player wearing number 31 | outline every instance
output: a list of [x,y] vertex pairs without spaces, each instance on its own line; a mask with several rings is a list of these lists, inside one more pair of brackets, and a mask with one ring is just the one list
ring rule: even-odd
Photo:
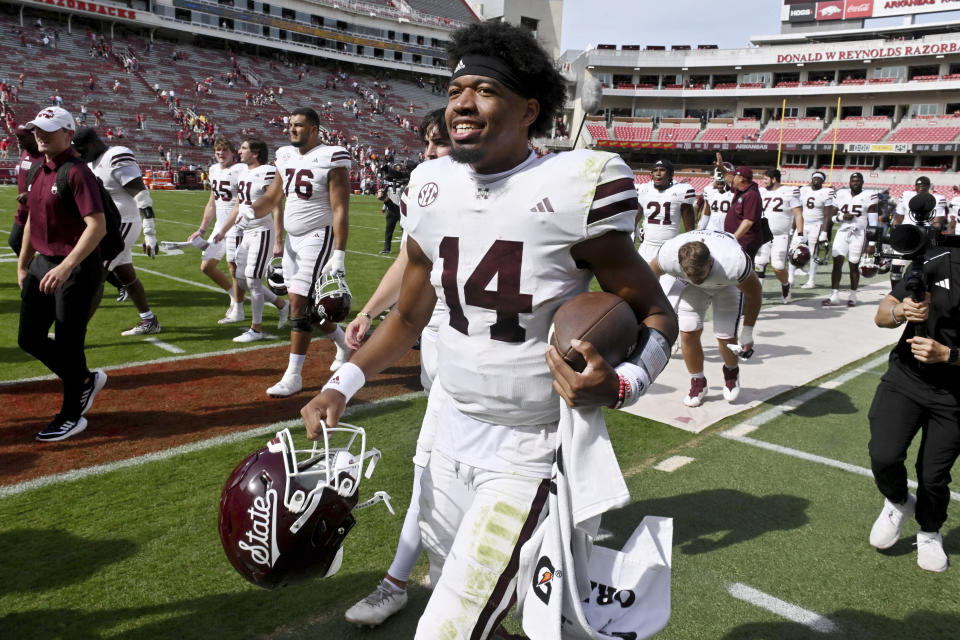
[[[454,32],[449,52],[454,63],[445,115],[452,142],[451,155],[427,162],[415,169],[401,203],[409,256],[397,305],[370,339],[302,411],[309,437],[319,437],[321,420],[336,425],[347,403],[366,381],[405,354],[429,319],[438,296],[446,303],[450,317],[439,327],[437,378],[432,388],[447,392],[430,460],[421,479],[420,530],[430,561],[434,590],[419,623],[416,638],[487,638],[511,605],[516,585],[516,556],[542,514],[549,490],[561,402],[586,407],[636,401],[663,367],[666,362],[677,333],[676,319],[647,264],[639,257],[632,241],[637,205],[632,171],[616,154],[579,150],[539,157],[528,146],[529,137],[548,132],[565,99],[564,84],[552,62],[525,28],[484,22]],[[588,361],[583,373],[575,373],[548,344],[548,331],[555,311],[564,301],[587,290],[594,275],[603,289],[625,298],[643,325],[636,360],[611,368],[587,342],[574,345]]]
[[[314,286],[319,274],[345,273],[344,257],[347,241],[350,155],[343,147],[320,145],[319,140],[319,116],[311,108],[297,108],[290,117],[290,145],[277,149],[275,162],[276,174],[266,193],[253,203],[254,217],[266,216],[286,198],[283,213],[283,221],[286,234],[283,259],[283,273],[289,296],[291,335],[291,347],[288,366],[281,380],[266,391],[272,397],[286,397],[302,390],[302,367],[311,339],[313,322],[311,309]],[[320,324],[321,329],[336,344],[336,354],[330,370],[336,370],[349,356],[342,329],[334,322],[325,321]]]

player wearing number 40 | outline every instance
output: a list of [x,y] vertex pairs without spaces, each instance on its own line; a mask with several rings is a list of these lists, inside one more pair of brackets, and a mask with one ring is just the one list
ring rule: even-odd
[[418,625],[416,639],[434,638],[439,628],[451,638],[488,638],[510,606],[516,589],[517,567],[511,560],[531,535],[549,494],[562,402],[587,407],[636,401],[661,369],[632,362],[629,375],[611,367],[589,344],[577,343],[588,364],[582,373],[574,372],[547,341],[553,314],[564,301],[588,290],[594,275],[603,289],[625,298],[644,327],[642,355],[655,349],[664,364],[677,334],[676,316],[633,243],[637,206],[632,170],[615,154],[583,150],[537,157],[529,147],[529,138],[547,133],[564,102],[565,86],[552,61],[527,30],[504,23],[480,23],[452,33],[450,50],[454,71],[449,82],[446,121],[452,144],[451,155],[426,162],[413,171],[401,208],[409,256],[397,305],[377,330],[301,412],[310,438],[320,437],[323,424],[335,426],[350,399],[368,379],[392,364],[410,348],[441,298],[450,312],[437,335],[437,375],[428,404],[439,404],[435,441],[421,480],[420,533],[429,558],[433,592]]

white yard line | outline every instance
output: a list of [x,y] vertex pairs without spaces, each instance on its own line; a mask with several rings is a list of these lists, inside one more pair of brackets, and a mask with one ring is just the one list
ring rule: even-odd
[[175,281],[223,294],[229,296],[229,293],[218,287],[195,281],[174,276],[150,269],[149,269],[137,264],[136,270],[139,271],[162,277]]
[[[139,466],[152,462],[169,459],[178,456],[261,435],[272,434],[285,428],[295,428],[303,423],[301,419],[292,419],[208,439],[128,459],[41,477],[8,486],[0,487],[0,499],[6,498],[35,489],[55,484],[70,482],[84,478],[106,474],[120,469]],[[406,401],[423,396],[423,392],[412,392],[398,396],[376,400],[363,404],[348,407],[343,416],[345,418],[352,417],[369,409]]]
[[178,354],[185,353],[185,350],[172,344],[163,341],[154,337],[146,337],[143,341],[150,343],[167,352]]
[[396,258],[396,254],[393,253],[389,254],[381,254],[373,253],[351,250],[347,250],[346,253],[361,255],[377,258],[383,259],[387,259],[392,260]]
[[816,632],[823,633],[835,633],[840,630],[835,623],[826,617],[770,595],[742,583],[734,583],[727,586],[727,590],[733,597],[756,606],[788,620],[801,624]]

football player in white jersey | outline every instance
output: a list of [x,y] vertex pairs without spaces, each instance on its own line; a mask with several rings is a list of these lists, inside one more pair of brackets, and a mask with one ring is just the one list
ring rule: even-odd
[[[684,284],[679,307],[679,327],[684,361],[691,376],[691,388],[683,402],[690,407],[701,406],[709,389],[704,373],[704,359],[701,338],[706,311],[712,304],[714,329],[723,363],[722,370],[724,378],[723,397],[732,404],[740,395],[738,352],[747,357],[753,354],[753,331],[762,303],[762,287],[750,258],[733,235],[724,231],[696,230],[680,235],[666,243],[650,265],[656,274],[669,273]],[[743,328],[739,332],[739,347],[736,354],[730,347],[738,347],[738,328],[742,316]]]
[[[448,86],[447,125],[452,138],[452,155],[422,164],[413,172],[404,200],[408,261],[397,306],[357,353],[301,412],[311,439],[321,436],[321,421],[335,426],[351,396],[368,380],[404,354],[431,317],[435,301],[442,297],[450,313],[439,329],[437,378],[433,388],[447,392],[429,462],[421,480],[420,532],[430,560],[433,591],[417,628],[416,639],[436,638],[439,629],[446,639],[488,638],[515,599],[517,555],[541,517],[549,493],[561,401],[578,406],[614,405],[637,398],[666,364],[677,329],[675,317],[652,272],[637,253],[632,240],[637,204],[632,172],[618,155],[581,149],[538,158],[529,147],[529,135],[545,135],[566,98],[561,77],[528,30],[505,23],[472,24],[451,34],[450,53],[456,64]],[[588,343],[572,345],[586,355],[587,367],[578,375],[546,341],[554,313],[562,302],[588,289],[594,275],[602,288],[624,297],[643,324],[637,353],[615,370]]]
[[[781,284],[781,297],[783,304],[791,301],[791,282],[787,268],[787,255],[792,246],[804,243],[804,225],[799,187],[781,185],[781,172],[775,168],[765,171],[765,186],[759,190],[764,209],[764,216],[767,220],[774,239],[760,247],[756,259],[756,265],[759,277],[764,279],[767,264],[772,264],[774,272]],[[797,236],[792,236],[795,229]],[[790,237],[794,237],[793,244]]]
[[[936,199],[936,206],[928,223],[943,230],[948,230],[948,214],[946,198],[932,191],[931,180],[926,176],[920,176],[915,181],[915,189],[904,191],[899,201],[892,225],[908,224],[915,225],[917,221],[910,209],[910,202],[914,196],[923,193],[931,193]],[[904,267],[910,262],[902,259],[893,259],[890,275],[892,281],[899,281],[902,277]]]
[[[812,256],[816,256],[816,250],[819,243],[829,242],[832,219],[835,214],[834,199],[835,193],[833,187],[824,187],[823,183],[826,177],[822,171],[814,171],[809,185],[800,188],[800,198],[803,209],[804,231],[804,238]],[[817,264],[814,260],[810,260],[808,267],[808,281],[801,286],[805,289],[809,289],[815,286],[815,276]],[[790,272],[791,276],[795,269],[791,266]]]
[[[201,223],[198,229],[188,237],[186,241],[191,241],[198,237],[202,238],[213,225],[209,243],[202,253],[200,270],[231,296],[231,303],[224,317],[217,322],[223,324],[244,321],[243,290],[236,277],[235,252],[242,238],[241,228],[235,224],[222,242],[213,242],[214,238],[223,227],[236,201],[237,176],[243,169],[242,163],[236,163],[236,151],[231,141],[225,138],[219,138],[214,145],[214,152],[217,162],[209,167],[210,196],[205,206]],[[219,262],[225,255],[227,259],[230,276],[229,279],[218,267]]]
[[[376,626],[405,607],[407,600],[406,583],[423,550],[419,528],[419,512],[420,480],[428,461],[436,428],[436,410],[443,400],[436,394],[430,398],[417,441],[416,454],[414,458],[414,478],[410,504],[406,513],[394,559],[384,578],[374,591],[348,609],[344,615],[348,622],[365,626]],[[399,254],[385,274],[373,295],[345,330],[347,344],[352,349],[359,349],[365,338],[373,317],[395,304],[399,296],[403,273],[407,263],[405,232]],[[421,381],[427,394],[431,392],[437,364],[437,335],[440,324],[447,321],[447,310],[439,299],[430,320],[421,335]],[[424,156],[427,161],[448,155],[450,151],[450,141],[444,118],[445,110],[441,108],[427,114],[421,122],[418,130],[425,145]]]
[[948,203],[948,222],[947,233],[952,234],[956,234],[956,226],[957,216],[960,215],[960,187],[953,185],[952,190],[955,195]]
[[[253,203],[255,216],[263,216],[280,205],[284,198],[283,221],[286,237],[283,256],[283,271],[290,304],[291,345],[288,366],[280,381],[266,390],[271,397],[286,397],[302,390],[302,368],[311,339],[313,327],[312,297],[316,281],[321,274],[345,273],[344,262],[348,231],[349,183],[350,155],[343,147],[322,145],[319,141],[319,116],[312,108],[298,108],[293,111],[289,123],[289,137],[291,144],[276,150],[276,176],[264,195]],[[343,330],[334,322],[322,322],[319,328],[335,342],[336,354],[330,368],[334,372],[348,359],[350,351],[345,342]]]
[[[677,183],[673,182],[674,170],[673,163],[665,158],[655,161],[651,174],[651,180],[637,187],[638,199],[638,224],[642,224],[643,238],[639,251],[642,258],[649,263],[656,255],[663,243],[681,233],[681,221],[685,230],[696,229],[694,205],[696,201],[696,192],[689,183]],[[678,301],[679,291],[673,291],[675,278],[668,274],[663,274],[659,281],[674,307]],[[722,226],[724,216],[718,216]]]
[[275,178],[275,166],[268,164],[268,150],[265,142],[256,138],[247,138],[242,143],[239,151],[240,163],[244,170],[238,174],[236,201],[230,215],[214,238],[214,242],[222,242],[240,215],[245,221],[242,239],[235,256],[238,277],[244,279],[244,289],[251,292],[252,321],[250,329],[234,338],[234,342],[244,343],[263,340],[262,318],[265,301],[271,302],[277,306],[279,313],[278,329],[286,324],[289,313],[289,304],[264,287],[263,278],[277,243],[273,240],[277,234],[282,234],[282,210],[278,207],[272,211],[273,215],[255,216],[252,205],[266,190]]
[[725,218],[733,198],[733,193],[729,188],[720,170],[715,170],[713,183],[705,188],[697,200],[696,209],[700,217],[697,224],[697,229],[707,229],[723,231]]
[[80,156],[103,183],[120,212],[121,220],[121,233],[124,239],[124,249],[115,259],[104,267],[121,288],[121,300],[128,296],[133,302],[140,316],[138,324],[120,335],[129,336],[161,333],[161,325],[149,306],[144,288],[138,278],[132,262],[132,248],[139,238],[142,226],[143,234],[142,251],[153,259],[158,251],[158,246],[152,199],[143,182],[140,168],[132,151],[126,147],[118,146],[107,147],[93,128],[84,127],[78,130],[72,143]]
[[[835,198],[836,214],[834,220],[839,226],[834,238],[832,248],[833,265],[831,277],[831,295],[822,303],[827,306],[840,304],[839,293],[844,258],[849,263],[851,291],[846,304],[851,307],[857,304],[856,293],[860,278],[859,264],[864,247],[866,226],[878,226],[877,208],[879,195],[876,191],[863,189],[864,179],[862,173],[856,172],[850,175],[849,187],[838,191]],[[874,252],[873,242],[867,249],[869,255]]]

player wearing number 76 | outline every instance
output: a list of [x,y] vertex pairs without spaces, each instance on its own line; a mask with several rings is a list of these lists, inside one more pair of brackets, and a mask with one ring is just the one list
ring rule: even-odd
[[[548,331],[555,311],[566,300],[587,290],[594,275],[603,289],[625,298],[643,325],[642,341],[666,362],[677,333],[677,320],[648,265],[639,257],[632,240],[637,204],[632,172],[618,155],[582,149],[538,158],[528,145],[529,137],[548,132],[565,99],[564,84],[552,62],[527,30],[507,24],[481,23],[454,32],[449,53],[454,64],[445,116],[451,139],[451,155],[422,164],[413,172],[401,206],[409,259],[397,305],[369,340],[302,411],[309,437],[320,436],[320,421],[335,425],[350,399],[366,381],[405,354],[429,319],[438,297],[449,307],[449,319],[439,327],[437,377],[432,389],[446,392],[431,456],[421,480],[420,531],[430,562],[434,589],[418,627],[416,637],[487,638],[508,610],[516,587],[516,563],[511,561],[541,515],[549,489],[561,399],[578,406],[612,405],[624,399],[624,378],[587,343],[576,343],[588,364],[583,373],[575,373],[548,344]],[[626,381],[633,403],[660,371],[643,371]]]

